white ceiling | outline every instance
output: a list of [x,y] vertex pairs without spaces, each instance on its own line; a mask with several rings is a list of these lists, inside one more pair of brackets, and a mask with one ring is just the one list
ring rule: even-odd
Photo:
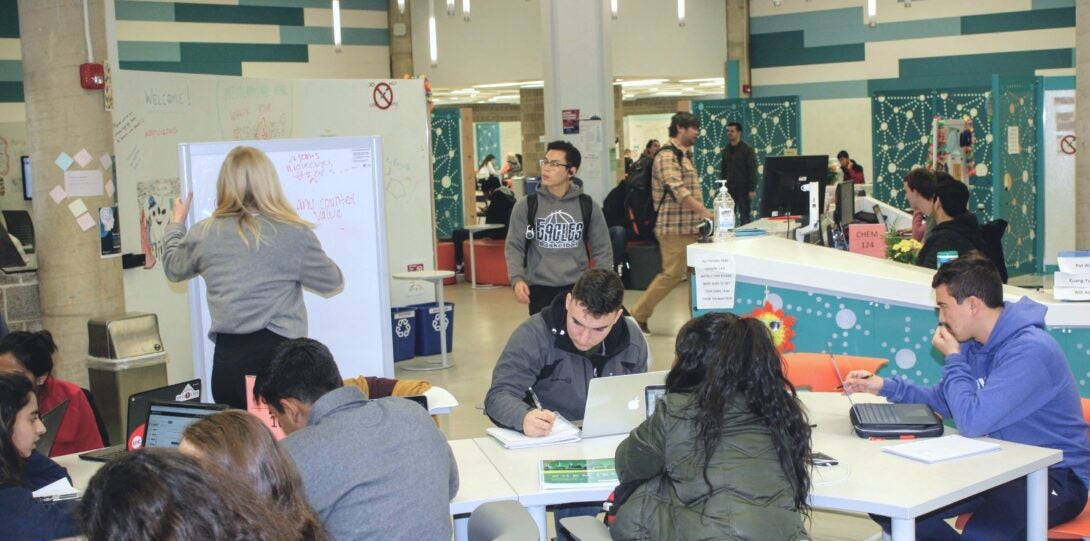
[[[624,100],[661,97],[723,97],[725,93],[724,88],[724,79],[720,77],[681,79],[658,78],[636,79],[631,78],[615,80],[614,85],[622,88],[622,96]],[[503,103],[518,104],[520,88],[543,88],[543,80],[532,81],[528,80],[475,85],[464,87],[433,87],[432,96],[435,104],[468,103]]]

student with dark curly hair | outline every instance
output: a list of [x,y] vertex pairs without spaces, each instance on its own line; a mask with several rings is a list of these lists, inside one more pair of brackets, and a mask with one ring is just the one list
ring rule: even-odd
[[[766,326],[759,320],[714,312],[690,321],[680,330],[676,342],[677,359],[668,382],[668,390],[650,418],[634,430],[616,451],[616,468],[621,483],[638,485],[620,505],[610,532],[614,540],[643,539],[735,539],[786,540],[807,539],[802,517],[808,515],[810,427],[794,389],[783,373],[782,362]],[[704,366],[701,380],[682,375],[699,373]]]
[[34,451],[35,444],[46,431],[38,416],[38,405],[31,381],[18,373],[0,373],[0,521],[4,539],[14,541],[63,538],[77,535],[74,513],[75,501],[45,502],[34,499],[31,492],[67,475],[65,470],[55,463]]

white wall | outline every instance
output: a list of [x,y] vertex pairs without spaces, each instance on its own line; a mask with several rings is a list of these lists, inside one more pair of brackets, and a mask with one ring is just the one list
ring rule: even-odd
[[[1039,158],[1044,160],[1044,173],[1045,235],[1043,256],[1045,265],[1056,265],[1058,250],[1075,250],[1075,156],[1060,152],[1058,142],[1065,135],[1074,135],[1074,125],[1076,96],[1074,90],[1045,91],[1044,98],[1044,146]],[[1086,152],[1087,145],[1083,144],[1082,152]]]
[[665,144],[668,139],[668,131],[672,114],[653,114],[651,115],[629,115],[624,118],[624,136],[622,140],[625,147],[633,151],[632,159],[638,159],[643,151],[648,140],[657,139],[661,143]]
[[872,148],[871,103],[870,98],[853,98],[849,99],[805,100],[800,103],[801,115],[801,153],[808,155],[827,154],[833,159],[840,150],[846,150],[855,161],[864,167],[867,182],[872,183],[876,174],[873,169]]
[[[438,41],[438,66],[430,67],[427,36],[428,7],[426,2],[411,2],[414,65],[416,72],[428,75],[432,85],[438,87],[462,87],[478,84],[542,79],[543,75],[543,38],[539,3],[511,0],[475,0],[472,4],[472,18],[464,23],[459,6],[455,16],[446,16],[445,2],[435,0]],[[726,53],[726,2],[705,0],[687,2],[687,24],[680,28],[676,21],[676,2],[661,0],[622,0],[619,18],[612,21],[613,47],[612,61],[614,76],[620,78],[662,77],[675,78],[694,78],[723,76]]]

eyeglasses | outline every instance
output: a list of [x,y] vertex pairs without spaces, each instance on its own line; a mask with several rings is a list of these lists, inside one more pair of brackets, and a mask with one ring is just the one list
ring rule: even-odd
[[550,161],[545,159],[541,159],[537,161],[541,167],[564,168],[570,167],[570,164],[565,163],[557,161]]

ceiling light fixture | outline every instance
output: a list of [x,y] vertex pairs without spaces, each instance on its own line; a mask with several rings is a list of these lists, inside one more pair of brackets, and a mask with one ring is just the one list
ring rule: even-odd
[[875,27],[877,23],[877,0],[867,0],[867,7],[868,25],[871,27]]
[[405,0],[397,0],[397,6],[399,13],[403,15],[405,12]]
[[[446,12],[448,16],[454,16],[456,8],[456,4],[455,0],[446,0]],[[429,0],[427,1],[433,1]]]
[[647,79],[643,80],[637,80],[625,81],[614,83],[614,85],[618,85],[624,88],[633,87],[650,86],[654,86],[668,81],[665,79]]
[[342,49],[341,22],[340,11],[340,0],[332,0],[332,13],[333,35],[333,40],[336,52],[340,52]]
[[685,4],[685,0],[677,0],[678,25],[683,27],[686,23]]
[[610,0],[611,15],[613,19],[618,19],[618,4],[619,0]]
[[511,82],[485,84],[473,85],[473,88],[484,89],[489,88],[493,88],[516,87],[537,84],[543,84],[543,81],[537,81]]
[[429,48],[431,66],[437,66],[438,55],[437,48],[437,36],[434,1],[428,0],[429,7],[428,26]]
[[471,20],[471,11],[470,0],[462,0],[462,6],[463,20],[467,22]]

